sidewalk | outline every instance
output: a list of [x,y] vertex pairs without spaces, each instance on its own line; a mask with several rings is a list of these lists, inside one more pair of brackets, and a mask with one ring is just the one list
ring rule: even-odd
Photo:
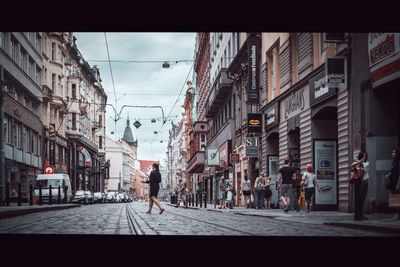
[[[208,204],[206,209],[204,208],[188,206],[188,208],[224,213],[232,213],[245,216],[256,216],[276,219],[285,221],[306,223],[311,224],[321,224],[333,226],[364,230],[368,230],[377,232],[392,233],[400,234],[400,220],[394,220],[395,213],[384,213],[366,214],[367,220],[357,221],[353,221],[354,214],[335,211],[316,211],[308,213],[303,210],[299,212],[291,211],[288,213],[284,213],[282,209],[265,209],[261,210],[255,209],[248,209],[244,207],[235,207],[232,209],[222,209],[214,208],[214,204]],[[176,206],[168,203],[169,206]]]
[[24,203],[20,206],[17,205],[17,203],[10,203],[10,206],[0,206],[0,219],[19,216],[31,213],[55,210],[65,209],[79,207],[82,205],[80,204],[56,204],[50,205],[46,204],[40,205],[36,205],[30,206],[29,203]]

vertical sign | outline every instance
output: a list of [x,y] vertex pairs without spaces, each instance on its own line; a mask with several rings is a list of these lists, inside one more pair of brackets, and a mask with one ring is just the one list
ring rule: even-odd
[[315,203],[325,205],[337,205],[337,192],[336,153],[336,141],[332,140],[314,140],[314,160],[315,172],[321,191],[316,190],[315,195]]
[[248,48],[248,60],[249,64],[248,73],[248,99],[247,103],[252,104],[259,104],[259,76],[259,38],[253,35],[252,35],[247,38]]
[[248,157],[258,157],[259,155],[259,141],[258,137],[246,137],[244,141],[245,141],[245,156]]

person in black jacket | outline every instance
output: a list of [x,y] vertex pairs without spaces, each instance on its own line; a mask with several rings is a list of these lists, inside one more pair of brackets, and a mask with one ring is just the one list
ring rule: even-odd
[[165,209],[161,207],[160,201],[159,201],[157,197],[159,189],[159,184],[161,181],[161,175],[159,171],[159,165],[156,163],[152,164],[153,170],[150,174],[149,179],[146,181],[141,181],[144,183],[150,183],[150,191],[149,198],[150,196],[149,205],[149,210],[146,212],[150,214],[154,203],[159,207],[160,211],[159,213],[161,214],[163,213]]

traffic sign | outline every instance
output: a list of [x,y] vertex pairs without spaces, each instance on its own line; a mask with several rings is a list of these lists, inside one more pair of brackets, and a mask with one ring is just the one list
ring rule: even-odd
[[47,174],[52,174],[54,173],[54,169],[53,165],[44,165],[44,173]]

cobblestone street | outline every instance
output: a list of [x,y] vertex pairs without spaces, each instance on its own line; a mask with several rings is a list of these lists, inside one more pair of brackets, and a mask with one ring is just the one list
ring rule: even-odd
[[147,214],[148,202],[134,202],[132,203],[86,205],[76,208],[61,210],[41,212],[0,220],[0,233],[21,234],[65,234],[128,235],[132,234],[153,235],[209,235],[224,236],[228,235],[237,236],[328,236],[356,237],[361,236],[366,237],[371,236],[396,236],[395,234],[383,233],[330,226],[322,224],[291,220],[283,220],[272,217],[252,216],[230,212],[218,212],[201,209],[191,209],[171,207],[164,202],[165,212],[160,215],[157,207],[153,208],[152,214]]

